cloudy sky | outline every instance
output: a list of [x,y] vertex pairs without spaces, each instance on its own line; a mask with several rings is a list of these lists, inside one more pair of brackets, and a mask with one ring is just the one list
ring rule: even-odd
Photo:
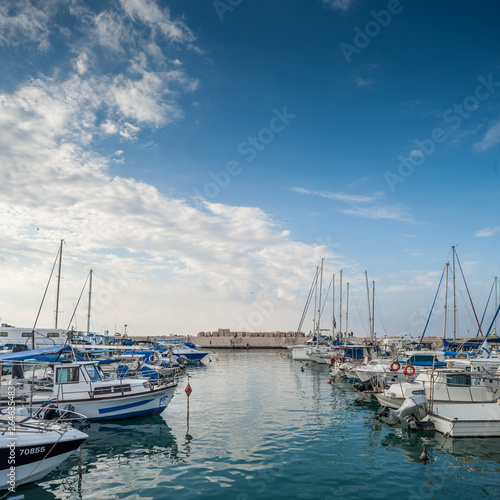
[[[340,269],[343,273],[343,308],[347,303],[346,282],[350,282],[349,329],[362,336],[369,332],[365,272],[376,285],[376,330],[379,335],[420,334],[454,244],[479,318],[489,325],[494,307],[493,279],[500,274],[499,243],[500,62],[497,2],[326,0],[112,0],[8,0],[0,4],[0,226],[0,322],[32,327],[60,244],[64,238],[59,326],[86,328],[87,290],[83,294],[75,317],[71,319],[90,268],[94,270],[91,328],[137,334],[189,334],[221,328],[251,331],[296,330],[316,268],[324,257],[323,297],[335,272],[338,310]],[[458,333],[475,335],[477,329],[457,262]],[[50,283],[38,327],[53,327],[56,291],[54,278]],[[444,293],[440,291],[436,319],[430,326],[430,334],[442,334]],[[321,328],[331,326],[331,289]]]

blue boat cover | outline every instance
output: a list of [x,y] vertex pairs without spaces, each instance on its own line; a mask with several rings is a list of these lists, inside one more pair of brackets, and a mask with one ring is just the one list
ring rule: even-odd
[[23,351],[11,353],[0,355],[0,362],[5,361],[11,361],[31,359],[46,355],[58,355],[64,353],[68,353],[72,351],[71,346],[59,345],[53,346],[45,347],[33,350]]

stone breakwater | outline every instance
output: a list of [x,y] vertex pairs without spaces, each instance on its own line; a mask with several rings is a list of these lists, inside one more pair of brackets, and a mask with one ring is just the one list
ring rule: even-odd
[[204,348],[234,348],[238,349],[253,348],[271,349],[286,348],[293,345],[296,338],[296,343],[300,344],[309,338],[302,332],[299,333],[291,331],[287,332],[232,332],[228,329],[221,329],[211,332],[199,332],[197,335],[179,336],[134,336],[133,339],[137,341],[166,341],[174,339],[186,342],[192,342]]
[[[313,338],[301,332],[297,333],[292,331],[284,332],[279,331],[273,332],[233,332],[228,329],[218,329],[217,331],[209,332],[200,332],[196,335],[180,336],[162,336],[134,337],[134,340],[146,340],[150,341],[155,340],[172,340],[173,338],[187,342],[192,342],[206,349],[214,348],[215,349],[244,349],[248,348],[271,349],[287,348],[294,344],[302,344],[307,340]],[[371,339],[363,337],[349,337],[348,342],[355,343],[368,344]],[[440,338],[436,337],[429,337],[426,342],[431,343],[436,347],[442,347],[442,342]],[[377,339],[379,344],[382,339]]]
[[228,329],[219,329],[218,331],[210,332],[199,332],[193,341],[197,344],[205,348],[267,348],[272,349],[281,348],[285,348],[294,344],[294,340],[297,338],[297,343],[303,343],[305,340],[305,334],[300,332],[297,337],[297,332],[282,332],[278,331],[274,332],[232,332]]

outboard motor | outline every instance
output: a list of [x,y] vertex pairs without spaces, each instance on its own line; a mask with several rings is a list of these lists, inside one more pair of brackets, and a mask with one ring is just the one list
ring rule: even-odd
[[414,420],[421,421],[424,417],[428,415],[428,401],[425,395],[413,395],[405,400],[399,409],[395,410],[396,409],[385,408],[384,410],[377,418],[383,422],[390,426],[396,425],[413,416]]
[[389,387],[386,379],[384,376],[372,375],[369,380],[362,382],[358,382],[354,384],[354,388],[361,392],[365,392],[369,391],[376,392],[381,392],[385,389]]
[[368,381],[358,382],[354,384],[354,387],[357,391],[362,392],[372,391],[373,390],[372,379],[371,377]]

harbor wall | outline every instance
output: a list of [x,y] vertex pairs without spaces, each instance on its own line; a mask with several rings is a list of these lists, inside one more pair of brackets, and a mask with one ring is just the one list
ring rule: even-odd
[[[299,333],[291,331],[287,332],[233,332],[228,329],[218,329],[217,331],[209,332],[200,332],[196,335],[180,336],[160,336],[134,337],[134,340],[172,340],[173,338],[187,342],[192,342],[206,349],[243,349],[247,348],[272,349],[286,348],[294,344],[301,344],[313,338],[301,332]],[[351,337],[347,339],[350,343],[370,344],[370,339],[365,337]],[[431,343],[436,347],[442,347],[442,340],[438,337],[430,337],[425,339],[425,343]],[[380,343],[384,339],[378,339],[378,343]]]

